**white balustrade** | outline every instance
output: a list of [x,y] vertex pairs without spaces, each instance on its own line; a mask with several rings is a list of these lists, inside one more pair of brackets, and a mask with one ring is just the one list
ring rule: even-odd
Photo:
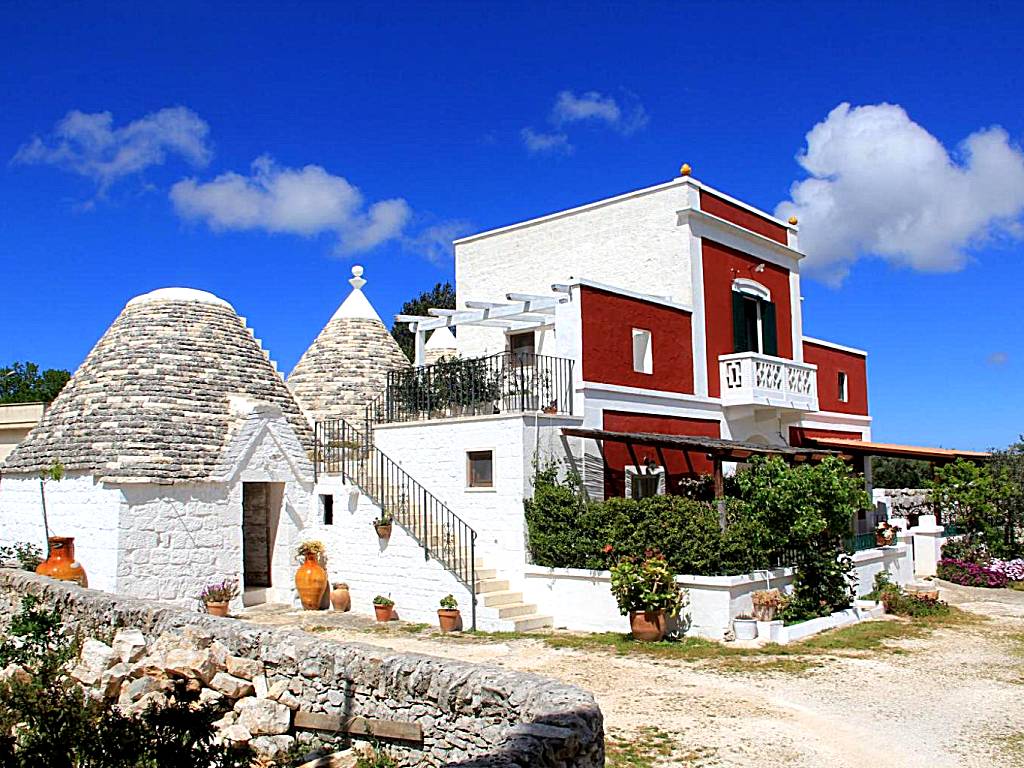
[[746,352],[720,356],[721,399],[726,407],[738,405],[771,407],[801,411],[816,411],[818,406],[816,366],[752,352]]

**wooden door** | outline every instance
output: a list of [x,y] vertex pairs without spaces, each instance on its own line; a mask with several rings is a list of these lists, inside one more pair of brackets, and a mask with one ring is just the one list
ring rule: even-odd
[[244,586],[248,588],[253,587],[271,587],[270,567],[271,563],[270,508],[270,483],[246,482],[243,485],[243,498],[242,507]]

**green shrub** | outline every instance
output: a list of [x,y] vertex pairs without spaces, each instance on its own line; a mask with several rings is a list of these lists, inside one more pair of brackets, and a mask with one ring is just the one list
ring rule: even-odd
[[130,768],[242,768],[251,764],[252,752],[214,744],[214,722],[224,714],[213,705],[198,703],[198,693],[188,691],[183,680],[175,690],[167,707],[151,707],[139,715],[127,715],[109,703],[92,699],[66,677],[67,667],[74,657],[75,639],[65,631],[58,611],[41,609],[34,597],[25,597],[20,614],[14,616],[0,647],[0,666],[14,662],[30,673],[27,681],[14,677],[0,684],[0,764],[5,768]]
[[44,554],[41,548],[29,542],[18,542],[12,545],[0,547],[0,566],[17,562],[19,567],[25,570],[34,572],[37,567],[44,559]]
[[611,590],[617,602],[620,612],[624,615],[634,612],[663,610],[669,616],[677,615],[685,603],[686,594],[675,580],[673,571],[660,553],[649,552],[643,559],[624,558],[611,567]]

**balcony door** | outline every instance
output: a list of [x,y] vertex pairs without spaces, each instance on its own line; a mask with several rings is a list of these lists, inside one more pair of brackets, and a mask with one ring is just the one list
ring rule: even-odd
[[745,292],[734,290],[732,291],[734,342],[734,352],[755,352],[776,357],[778,352],[775,306],[772,302]]

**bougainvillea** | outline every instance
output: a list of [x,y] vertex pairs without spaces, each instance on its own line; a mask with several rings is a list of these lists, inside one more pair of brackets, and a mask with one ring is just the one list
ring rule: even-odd
[[1005,588],[1008,583],[1008,577],[1002,573],[978,564],[959,560],[945,558],[939,561],[937,569],[937,577],[956,584],[967,586],[991,588]]
[[1019,558],[1011,560],[992,559],[989,565],[990,570],[1003,574],[1009,581],[1024,581],[1024,559]]

